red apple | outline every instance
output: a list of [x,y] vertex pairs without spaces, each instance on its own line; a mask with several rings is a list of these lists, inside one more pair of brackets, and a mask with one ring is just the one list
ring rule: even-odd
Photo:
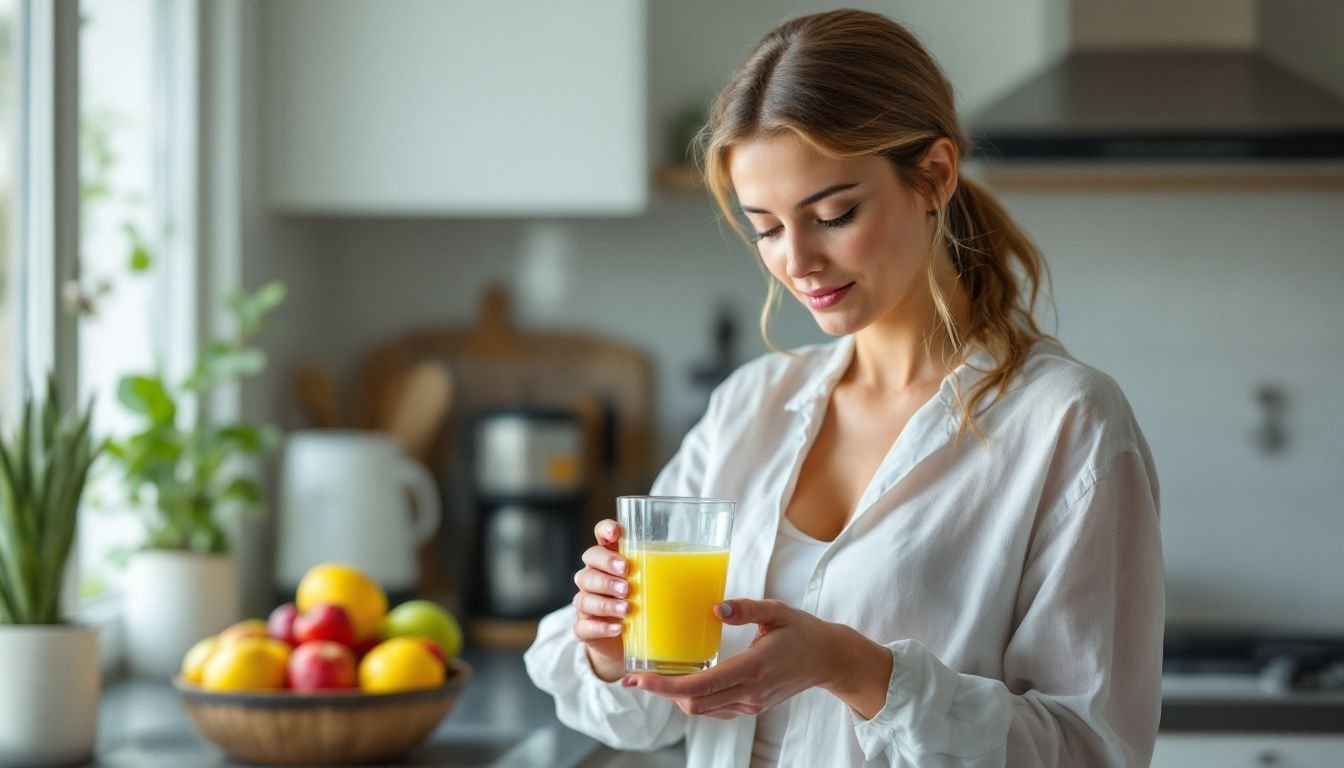
[[315,606],[297,617],[294,622],[294,634],[299,645],[318,640],[336,642],[352,649],[355,645],[355,630],[348,613],[338,605],[324,603]]
[[383,641],[383,638],[376,634],[357,641],[353,648],[355,654],[358,659],[362,660],[366,654]]
[[282,605],[273,610],[269,617],[267,624],[268,635],[273,638],[284,642],[294,647],[299,644],[294,632],[294,624],[299,613],[294,603],[290,602]]
[[287,672],[289,686],[296,691],[311,691],[354,688],[358,683],[357,668],[354,654],[348,647],[336,642],[317,640],[300,644],[290,656]]
[[447,658],[442,648],[435,642],[427,638],[417,638],[426,646],[431,653],[438,659],[440,663],[447,667]]

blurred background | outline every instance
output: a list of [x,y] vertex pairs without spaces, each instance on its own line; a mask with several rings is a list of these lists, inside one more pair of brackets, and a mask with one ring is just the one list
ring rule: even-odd
[[[727,373],[766,350],[757,328],[766,279],[701,187],[686,150],[714,95],[762,34],[786,17],[841,5],[787,0],[598,0],[463,2],[79,0],[51,5],[0,0],[0,32],[0,362],[3,414],[48,367],[95,402],[100,432],[124,438],[144,428],[124,377],[151,372],[179,382],[203,359],[219,368],[218,387],[181,391],[180,412],[261,428],[258,449],[230,455],[257,483],[220,499],[249,508],[227,516],[242,614],[265,616],[313,562],[343,558],[375,572],[394,596],[428,595],[458,614],[478,647],[524,647],[543,611],[568,601],[577,550],[619,493],[643,493]],[[957,0],[935,3],[894,0],[849,4],[891,15],[919,35],[952,80],[963,121],[980,150],[964,171],[986,181],[1043,249],[1054,278],[1039,315],[1076,357],[1114,376],[1130,399],[1159,466],[1168,593],[1169,729],[1340,732],[1344,703],[1311,695],[1344,683],[1344,400],[1344,7],[1330,0]],[[114,623],[127,587],[127,559],[146,539],[145,515],[123,499],[129,468],[107,467],[80,528],[79,601]],[[776,312],[772,338],[783,347],[825,340],[802,308],[786,304]],[[1294,710],[1262,721],[1265,697]],[[1177,698],[1236,706],[1180,709]]]

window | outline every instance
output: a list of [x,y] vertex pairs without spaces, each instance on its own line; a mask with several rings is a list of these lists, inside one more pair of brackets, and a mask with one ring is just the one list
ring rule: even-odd
[[[77,285],[66,286],[66,302],[79,308],[77,376],[83,398],[95,397],[94,425],[99,435],[124,435],[135,423],[117,401],[117,385],[123,374],[163,370],[176,377],[182,369],[182,330],[196,327],[183,312],[195,310],[174,294],[192,292],[169,290],[194,272],[188,264],[195,255],[184,243],[191,233],[188,211],[196,202],[192,195],[174,193],[193,165],[184,152],[181,112],[195,109],[183,95],[181,73],[192,70],[178,62],[181,24],[194,22],[180,13],[189,4],[166,0],[80,0],[79,67],[80,273]],[[80,568],[85,599],[117,591],[121,572],[117,554],[140,544],[143,530],[126,504],[120,477],[112,470],[93,477],[80,530]]]
[[20,324],[17,233],[14,225],[19,173],[18,153],[20,118],[18,106],[18,36],[21,31],[17,0],[0,0],[0,424],[4,424],[18,402],[21,365],[21,350],[22,328]]

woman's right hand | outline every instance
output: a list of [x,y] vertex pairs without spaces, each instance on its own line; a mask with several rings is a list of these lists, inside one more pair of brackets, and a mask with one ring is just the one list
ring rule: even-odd
[[617,552],[622,529],[616,521],[608,519],[598,523],[595,528],[596,545],[585,551],[582,557],[585,567],[576,573],[574,580],[579,589],[573,602],[578,614],[573,633],[585,644],[590,663],[597,676],[607,682],[614,682],[624,674],[623,650],[621,637],[622,623],[629,610],[629,585],[625,578],[629,565]]

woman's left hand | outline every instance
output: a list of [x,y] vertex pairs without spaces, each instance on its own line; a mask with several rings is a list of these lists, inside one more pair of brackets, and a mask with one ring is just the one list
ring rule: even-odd
[[828,622],[776,600],[731,599],[718,605],[715,612],[726,625],[758,624],[758,632],[748,649],[705,671],[682,676],[666,676],[649,673],[629,674],[622,678],[622,685],[633,686],[670,699],[687,715],[703,715],[727,720],[740,715],[756,715],[806,689],[821,686],[838,694],[837,687],[852,677],[844,673],[846,663],[860,661],[850,657],[865,650],[854,641],[877,648],[877,656],[868,649],[867,662],[886,665],[886,674],[881,677],[882,691],[890,674],[890,654],[848,627]]

